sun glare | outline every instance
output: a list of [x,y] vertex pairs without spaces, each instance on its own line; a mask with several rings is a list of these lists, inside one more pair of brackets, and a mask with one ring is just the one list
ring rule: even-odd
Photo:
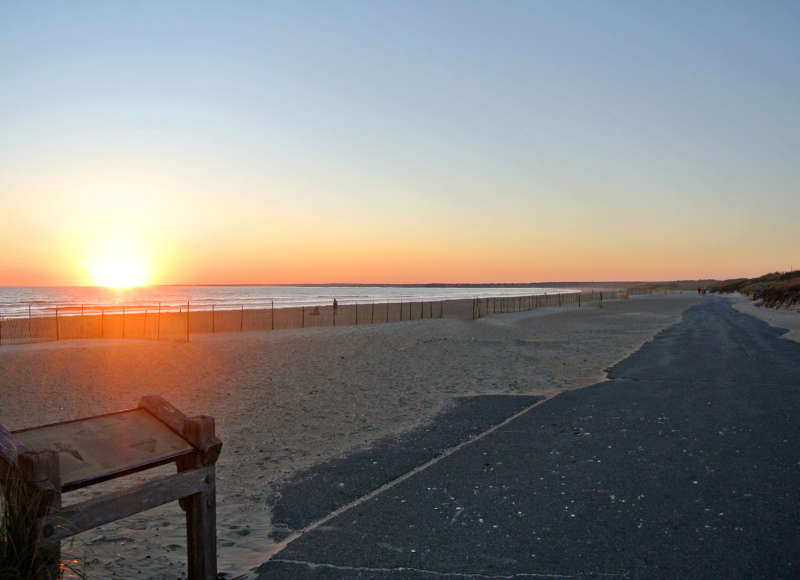
[[141,286],[147,283],[145,268],[140,264],[130,259],[122,257],[116,257],[95,264],[92,268],[91,276],[95,285],[108,287],[118,289],[136,286]]
[[85,264],[88,282],[93,285],[119,289],[147,285],[150,281],[152,266],[151,253],[146,243],[124,235],[117,235],[99,239],[90,245]]

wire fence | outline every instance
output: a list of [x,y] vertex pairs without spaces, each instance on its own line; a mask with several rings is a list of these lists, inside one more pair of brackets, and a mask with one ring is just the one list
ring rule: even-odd
[[584,291],[535,295],[418,300],[390,299],[373,300],[333,299],[328,305],[298,303],[282,304],[274,300],[243,304],[215,303],[211,301],[116,305],[83,304],[79,305],[16,305],[12,315],[0,316],[0,345],[57,340],[116,338],[189,341],[192,334],[280,330],[284,329],[347,326],[421,320],[436,318],[477,319],[496,314],[525,311],[546,307],[602,305],[604,299],[628,297],[628,292],[588,292]]

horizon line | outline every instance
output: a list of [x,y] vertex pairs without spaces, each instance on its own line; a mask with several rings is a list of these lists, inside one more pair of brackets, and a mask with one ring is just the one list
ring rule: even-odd
[[[385,283],[343,282],[309,283],[156,283],[129,287],[132,288],[161,287],[295,287],[530,287],[550,285],[586,285],[609,284],[647,284],[689,282],[720,281],[714,278],[702,278],[688,279],[652,280],[583,280],[561,281],[515,282],[453,282]],[[8,284],[0,287],[37,288],[101,288],[106,287],[101,285],[81,284],[52,284],[46,285],[24,284]]]

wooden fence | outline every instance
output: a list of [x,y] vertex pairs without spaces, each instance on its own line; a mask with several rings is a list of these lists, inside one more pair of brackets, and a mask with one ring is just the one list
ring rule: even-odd
[[496,314],[525,311],[544,307],[577,306],[602,303],[604,296],[601,292],[570,293],[446,300],[340,303],[323,306],[253,307],[208,304],[196,305],[187,302],[179,305],[93,306],[49,307],[44,313],[33,314],[29,311],[26,317],[0,318],[0,345],[43,341],[94,338],[124,338],[189,341],[192,334],[259,331],[388,323],[443,318],[470,320]]

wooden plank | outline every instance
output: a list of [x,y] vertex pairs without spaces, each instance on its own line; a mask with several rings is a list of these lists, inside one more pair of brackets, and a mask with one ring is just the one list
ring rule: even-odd
[[214,470],[212,466],[182,472],[150,481],[130,488],[110,493],[98,498],[91,499],[81,503],[71,505],[46,518],[43,524],[43,534],[49,542],[59,541],[81,532],[185,497],[208,492],[214,480]]
[[133,410],[17,431],[13,435],[30,451],[56,450],[60,455],[61,475],[64,490],[70,490],[173,460],[195,450],[188,442],[145,409]]
[[168,426],[179,435],[183,436],[184,430],[185,415],[160,396],[152,395],[141,397],[139,407],[145,409]]

